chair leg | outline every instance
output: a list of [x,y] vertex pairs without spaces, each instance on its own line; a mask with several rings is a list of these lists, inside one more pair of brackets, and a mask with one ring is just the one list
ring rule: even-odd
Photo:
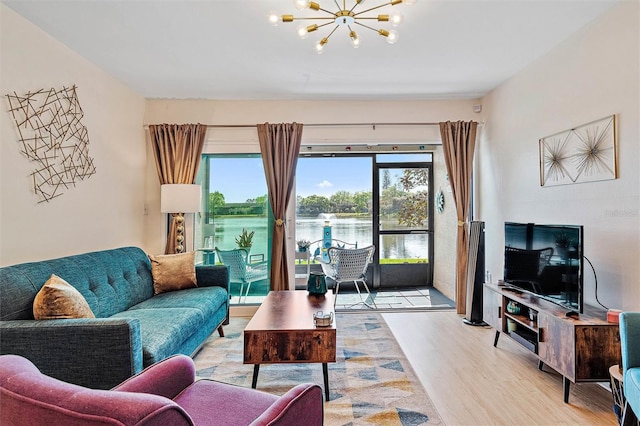
[[241,286],[238,298],[238,303],[242,303],[242,296],[244,289],[244,281],[241,281]]
[[245,302],[246,304],[248,294],[250,289],[251,283],[251,282],[250,280],[247,284],[247,289],[245,295]]
[[363,300],[361,292],[359,288],[359,286],[357,280],[352,281],[354,282],[356,289],[362,304],[367,305],[367,303]]
[[[359,295],[361,302],[352,304],[348,306],[344,305],[347,307],[352,307],[361,304],[368,307],[372,309],[374,309],[374,305],[377,309],[377,306],[375,306],[375,301],[374,303],[372,298],[373,305],[372,307],[369,303],[368,304],[364,298],[363,300],[362,294],[359,288],[358,281],[359,280],[354,280],[353,282]],[[365,286],[365,287],[370,298],[370,293],[368,288],[365,282],[361,280]]]
[[336,284],[334,298],[334,311],[335,311],[337,299],[338,298],[339,288],[340,282],[338,281],[335,282]]
[[[374,299],[371,295],[371,293],[365,280],[363,280],[365,279],[361,280],[367,292],[369,298],[370,298],[373,305],[373,307],[377,308],[377,306]],[[367,306],[371,307],[369,304],[365,303]]]

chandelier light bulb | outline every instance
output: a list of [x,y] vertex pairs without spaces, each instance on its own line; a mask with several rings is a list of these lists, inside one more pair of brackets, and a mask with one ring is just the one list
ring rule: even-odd
[[315,48],[315,50],[317,54],[321,54],[324,52],[324,48],[328,40],[327,38],[324,38],[322,39],[316,43]]
[[303,10],[309,7],[310,0],[294,0],[293,2],[295,7],[299,10]]
[[306,39],[308,37],[308,33],[307,28],[304,24],[302,24],[298,26],[296,31],[297,31],[298,36],[302,39]]
[[404,17],[401,13],[396,13],[391,15],[390,16],[390,20],[391,24],[395,27],[399,26],[403,21]]
[[273,12],[269,12],[268,16],[268,20],[270,24],[277,27],[280,21],[280,17],[277,13],[272,11]]
[[360,45],[360,40],[355,31],[351,31],[349,35],[350,37],[351,43],[354,48],[358,48]]
[[411,5],[415,4],[416,0],[402,0],[403,5],[404,4]]
[[397,31],[393,30],[389,31],[387,36],[386,39],[389,44],[395,44],[397,41],[399,36]]

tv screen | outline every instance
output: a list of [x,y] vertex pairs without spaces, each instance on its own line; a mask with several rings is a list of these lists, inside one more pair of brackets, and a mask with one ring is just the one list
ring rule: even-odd
[[535,294],[569,309],[583,313],[583,227],[579,225],[546,225],[530,223],[521,223],[505,222],[504,280],[506,285]]

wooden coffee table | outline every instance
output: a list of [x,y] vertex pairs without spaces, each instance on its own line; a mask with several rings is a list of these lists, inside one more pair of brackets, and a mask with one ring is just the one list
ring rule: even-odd
[[273,291],[270,292],[244,330],[244,364],[254,364],[252,388],[256,388],[260,364],[291,363],[322,363],[326,401],[329,400],[328,368],[327,363],[336,361],[336,326],[335,313],[332,325],[327,327],[315,327],[312,315],[319,311],[334,312],[334,295],[330,293],[320,297],[308,295],[307,291]]

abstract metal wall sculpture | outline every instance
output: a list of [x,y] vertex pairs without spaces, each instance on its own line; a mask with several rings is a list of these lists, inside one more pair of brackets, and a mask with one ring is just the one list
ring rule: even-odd
[[76,93],[76,85],[58,90],[54,88],[40,90],[22,95],[15,93],[6,95],[9,101],[10,111],[16,124],[23,154],[36,165],[31,174],[34,192],[40,198],[39,202],[48,201],[63,194],[65,190],[75,186],[76,182],[88,178],[96,172],[93,158],[89,156],[89,141],[87,129],[81,122],[83,115]]
[[615,114],[602,119],[594,121],[566,131],[540,139],[539,143],[540,159],[540,186],[551,186],[574,183],[616,179],[618,175],[617,170],[616,135],[616,129]]

